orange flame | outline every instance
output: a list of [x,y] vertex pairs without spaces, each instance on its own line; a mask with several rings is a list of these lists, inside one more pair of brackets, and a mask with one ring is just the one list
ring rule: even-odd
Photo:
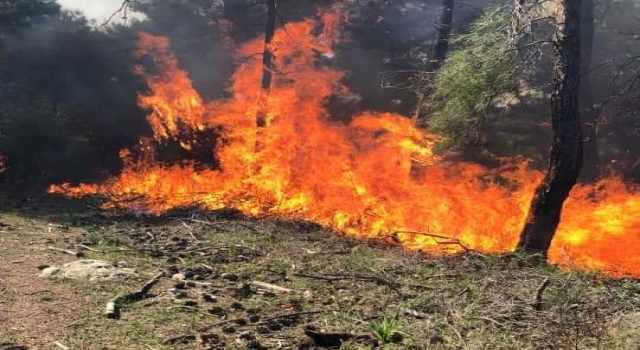
[[[159,72],[151,73],[137,70],[146,77],[151,94],[140,96],[140,105],[151,111],[149,118],[156,139],[177,138],[188,150],[188,140],[181,140],[181,125],[192,130],[221,127],[222,137],[215,149],[220,169],[198,169],[189,164],[169,166],[156,162],[151,155],[134,158],[125,150],[121,155],[125,161],[125,168],[118,177],[99,185],[53,186],[49,190],[69,195],[106,194],[111,200],[108,206],[122,205],[129,209],[160,213],[175,207],[198,205],[207,209],[236,208],[249,215],[307,219],[333,228],[352,236],[374,238],[400,243],[408,249],[437,253],[458,252],[465,248],[488,252],[508,252],[514,248],[536,185],[542,178],[542,173],[528,169],[524,162],[514,167],[490,170],[476,164],[445,162],[434,153],[435,136],[414,127],[409,119],[395,114],[367,112],[357,116],[347,125],[332,121],[324,104],[331,95],[351,96],[349,90],[341,83],[344,73],[330,68],[334,44],[339,41],[340,12],[320,11],[318,20],[311,19],[287,25],[286,30],[277,31],[273,44],[276,72],[267,101],[267,124],[260,132],[256,126],[256,114],[262,109],[260,88],[262,40],[258,38],[242,46],[236,54],[242,63],[233,78],[229,89],[234,97],[205,104],[192,86],[187,74],[170,53],[168,40],[141,33],[137,57],[151,56]],[[576,188],[567,202],[550,254],[552,261],[566,265],[603,270],[616,275],[640,276],[640,258],[636,251],[640,244],[640,198],[618,179],[608,179],[595,186]],[[258,136],[264,147],[255,149]]]

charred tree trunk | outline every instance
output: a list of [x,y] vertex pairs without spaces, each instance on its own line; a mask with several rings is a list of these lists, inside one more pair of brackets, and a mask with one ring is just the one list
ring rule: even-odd
[[442,12],[437,21],[435,26],[438,33],[433,52],[433,57],[430,63],[430,70],[435,71],[440,68],[446,57],[448,51],[449,41],[452,29],[455,0],[442,0]]
[[553,90],[551,98],[551,120],[553,132],[550,165],[547,175],[535,191],[526,223],[521,234],[518,250],[539,253],[545,258],[560,220],[563,204],[577,180],[582,165],[583,147],[578,99],[580,75],[580,0],[564,0],[560,2],[555,46],[556,58],[554,65]]
[[258,103],[258,110],[256,114],[256,125],[257,129],[256,136],[256,151],[260,151],[264,146],[263,140],[264,136],[264,131],[260,129],[265,127],[267,123],[266,119],[268,107],[268,97],[272,84],[274,65],[274,56],[271,45],[275,34],[276,18],[276,0],[266,0],[267,12],[267,20],[265,28],[265,35],[263,57],[262,61],[263,67],[263,71],[261,83],[261,94]]
[[267,21],[265,29],[265,37],[263,57],[263,73],[261,87],[263,91],[268,93],[270,89],[274,65],[273,62],[273,53],[271,50],[271,44],[275,35],[276,17],[276,4],[275,0],[266,0],[267,10]]
[[590,75],[592,51],[593,52],[595,13],[595,7],[594,0],[582,0],[581,5],[581,64],[583,75],[581,79],[581,85],[579,99],[579,105],[582,112],[584,143],[584,149],[583,166],[581,176],[581,180],[588,182],[593,182],[599,177],[599,150],[597,140],[597,117],[595,113],[594,106]]

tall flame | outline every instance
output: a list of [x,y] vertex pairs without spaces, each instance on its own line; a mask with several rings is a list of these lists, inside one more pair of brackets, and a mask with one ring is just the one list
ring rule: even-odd
[[[140,33],[137,57],[151,56],[156,70],[152,72],[137,69],[147,80],[150,94],[140,96],[140,105],[150,111],[149,120],[157,140],[178,139],[186,150],[190,146],[183,129],[200,130],[220,127],[221,136],[214,148],[220,169],[203,169],[187,164],[168,166],[155,161],[149,148],[146,156],[133,157],[129,151],[122,151],[125,167],[119,176],[103,184],[51,186],[51,191],[71,195],[106,194],[111,199],[110,206],[120,205],[160,213],[176,207],[198,205],[207,209],[236,208],[249,215],[307,219],[356,237],[377,238],[401,244],[408,249],[437,253],[450,253],[469,248],[485,252],[507,252],[514,248],[536,185],[542,178],[542,173],[527,169],[526,162],[493,170],[468,162],[451,163],[441,159],[433,152],[437,137],[414,127],[409,119],[395,114],[366,112],[353,118],[348,124],[332,121],[324,103],[333,95],[352,96],[342,81],[344,73],[331,68],[334,46],[340,38],[341,13],[322,9],[316,18],[290,24],[276,33],[271,49],[275,54],[276,74],[264,107],[260,88],[262,40],[258,38],[241,46],[236,55],[242,63],[233,77],[229,88],[233,98],[205,103],[193,87],[187,75],[170,52],[168,40]],[[640,198],[619,179],[611,178],[596,185],[575,188],[567,202],[550,254],[550,260],[561,264],[606,271],[616,275],[640,276]],[[258,130],[255,115],[266,109],[266,125]],[[257,140],[264,146],[256,149]]]

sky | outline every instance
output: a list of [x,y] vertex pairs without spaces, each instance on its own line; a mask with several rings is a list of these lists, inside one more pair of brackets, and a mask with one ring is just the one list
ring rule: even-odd
[[[85,15],[85,17],[91,20],[95,20],[99,23],[103,22],[122,6],[123,0],[58,0],[59,4],[68,9],[80,11]],[[121,21],[122,15],[120,14],[114,16],[113,21],[117,22]]]

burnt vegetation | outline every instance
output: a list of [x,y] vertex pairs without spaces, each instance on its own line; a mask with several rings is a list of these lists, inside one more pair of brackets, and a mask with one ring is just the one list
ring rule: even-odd
[[[0,350],[48,346],[77,349],[586,349],[636,349],[640,341],[640,260],[633,254],[640,232],[638,193],[640,186],[640,2],[632,0],[516,0],[463,2],[452,0],[126,0],[115,3],[111,15],[96,21],[64,8],[55,0],[0,0],[0,236],[0,291],[0,338]],[[34,267],[67,261],[73,256],[135,267],[144,277],[117,283],[91,284],[68,280],[28,283],[23,279]],[[309,23],[313,71],[327,73],[309,80],[336,80],[327,93],[320,91],[319,111],[311,111],[314,98],[295,77],[308,77],[296,62],[306,62],[292,23]],[[283,171],[265,158],[284,159],[283,164],[311,164],[315,158],[349,159],[343,170],[309,167]],[[522,218],[476,218],[473,201],[497,193],[504,202],[479,202]],[[315,214],[315,203],[343,195],[345,203],[359,197],[363,209],[356,216],[341,207]],[[407,191],[444,179],[437,189],[453,197],[471,188],[477,197],[435,199]],[[301,117],[283,129],[276,105],[287,98],[303,100],[292,104]],[[414,222],[436,214],[420,206],[423,200],[453,215],[442,223]],[[260,72],[251,92],[233,85],[252,69]],[[592,216],[581,221],[576,209],[567,214],[565,203],[583,201]],[[325,135],[299,141],[307,127],[301,123],[321,124]],[[183,75],[189,83],[165,91],[158,102],[145,100]],[[55,320],[30,335],[30,313]],[[286,192],[312,172],[324,174],[299,192]],[[595,219],[613,222],[608,230],[580,229]],[[473,221],[478,232],[459,232],[453,221]],[[414,208],[392,210],[398,192]],[[254,133],[247,135],[243,122],[215,112],[247,117]],[[249,154],[227,151],[250,138]],[[179,169],[183,182],[174,187],[167,169]],[[248,163],[246,181],[229,180]],[[142,50],[141,35],[158,46]],[[373,176],[357,178],[365,167],[373,168]],[[19,308],[32,303],[45,305],[36,311]],[[348,178],[349,189],[331,182]],[[571,218],[559,239],[565,213]],[[407,176],[388,179],[390,169]],[[254,105],[233,104],[240,96]],[[246,163],[229,164],[229,154]],[[498,226],[514,232],[488,232]],[[215,183],[231,183],[223,192]],[[299,96],[285,89],[299,88]]]

